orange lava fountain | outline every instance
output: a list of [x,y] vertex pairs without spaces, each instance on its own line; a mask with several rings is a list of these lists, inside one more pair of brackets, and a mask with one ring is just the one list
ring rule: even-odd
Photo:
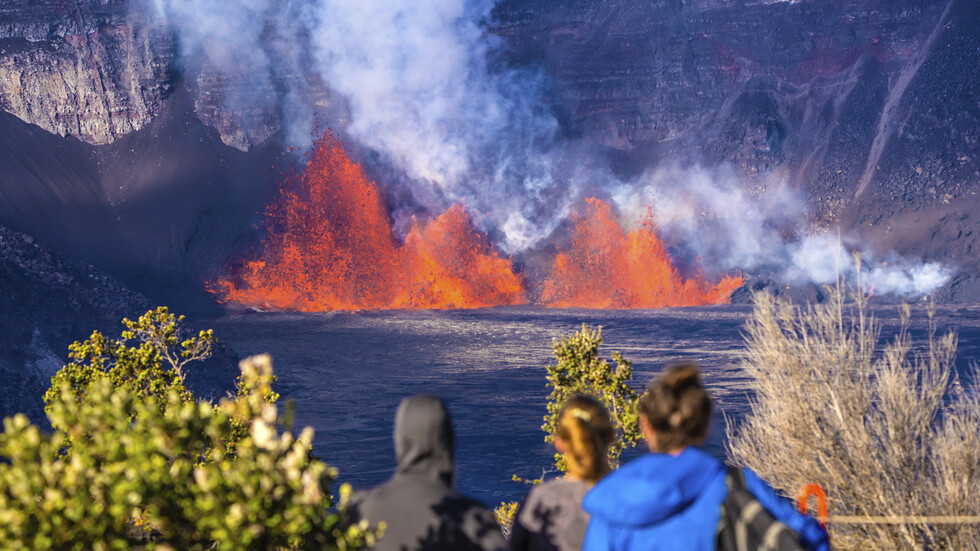
[[267,233],[259,259],[246,263],[240,272],[209,283],[209,289],[223,302],[261,308],[310,312],[367,309],[471,308],[525,303],[523,286],[510,261],[500,257],[474,226],[464,207],[456,205],[428,224],[415,223],[403,246],[392,235],[390,217],[377,186],[368,179],[359,165],[351,161],[340,143],[328,132],[317,140],[305,171],[286,180],[278,197],[266,207]]
[[588,199],[586,213],[574,218],[573,241],[568,249],[560,251],[544,284],[540,303],[550,307],[578,307],[611,309],[634,308],[653,308],[702,305],[726,303],[731,292],[742,285],[742,278],[726,276],[717,285],[711,285],[700,272],[686,279],[679,273],[663,243],[656,234],[651,215],[647,215],[638,228],[627,233],[621,227],[610,205],[598,199]]

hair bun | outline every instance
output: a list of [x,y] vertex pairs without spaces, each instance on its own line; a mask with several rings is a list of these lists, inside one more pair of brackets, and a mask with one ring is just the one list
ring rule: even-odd
[[711,416],[712,406],[710,397],[701,384],[699,367],[690,361],[667,367],[658,375],[639,399],[638,412],[647,419],[657,436],[656,443],[657,450],[664,452],[675,450],[690,445],[697,445],[704,441]]

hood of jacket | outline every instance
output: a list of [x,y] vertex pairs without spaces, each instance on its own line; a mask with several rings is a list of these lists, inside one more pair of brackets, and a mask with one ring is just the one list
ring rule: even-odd
[[629,463],[600,480],[583,500],[583,509],[590,514],[615,524],[631,526],[643,526],[659,522],[679,513],[692,505],[701,493],[715,480],[726,475],[726,469],[723,463],[697,448],[689,447],[677,455],[658,453],[649,453]]
[[449,413],[442,400],[435,396],[420,394],[403,399],[396,413],[394,432],[395,451],[398,464],[397,474],[418,477],[442,482],[450,488],[454,484],[454,446],[453,431]]

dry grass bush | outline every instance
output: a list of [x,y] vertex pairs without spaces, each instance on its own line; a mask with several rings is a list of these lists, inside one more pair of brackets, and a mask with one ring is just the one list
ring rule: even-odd
[[737,428],[729,426],[729,454],[735,462],[751,468],[785,494],[792,497],[804,483],[815,482],[827,490],[831,517],[830,528],[836,549],[980,549],[980,524],[870,524],[834,523],[834,516],[980,515],[980,402],[975,391],[964,390],[952,368],[957,342],[953,333],[936,336],[934,308],[929,307],[929,347],[915,350],[909,334],[910,306],[902,306],[901,326],[894,340],[880,343],[880,324],[869,310],[866,297],[856,295],[849,303],[839,285],[825,303],[798,307],[767,294],[758,294],[745,333],[747,349],[744,365],[754,392],[750,412]]

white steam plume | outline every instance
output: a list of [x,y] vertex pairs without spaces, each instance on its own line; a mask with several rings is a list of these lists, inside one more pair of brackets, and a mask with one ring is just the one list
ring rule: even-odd
[[508,69],[493,72],[488,65],[498,40],[486,33],[481,23],[489,17],[494,1],[436,0],[421,2],[414,0],[323,0],[318,3],[317,31],[313,33],[326,81],[349,101],[351,119],[346,133],[385,156],[415,182],[413,189],[416,199],[435,211],[453,202],[466,201],[485,228],[501,231],[501,247],[510,253],[534,247],[550,235],[564,215],[584,176],[570,155],[570,146],[558,140],[559,126],[544,101],[545,79],[538,73]]
[[[534,247],[550,236],[593,173],[585,169],[580,145],[558,140],[559,126],[545,101],[546,79],[539,71],[507,69],[491,70],[490,64],[501,43],[483,28],[495,0],[235,0],[202,3],[195,0],[154,0],[160,13],[178,31],[184,55],[198,63],[202,60],[226,74],[245,80],[229,93],[230,107],[248,110],[267,104],[275,75],[302,73],[304,63],[345,100],[350,111],[346,134],[378,153],[410,180],[413,199],[435,213],[455,202],[465,202],[483,229],[496,233],[505,252],[517,252]],[[305,143],[312,125],[310,111],[296,108],[302,101],[280,101],[291,143]],[[288,96],[302,97],[294,79],[285,81]]]
[[[210,76],[228,81],[220,89],[224,106],[246,118],[252,116],[263,117],[273,112],[280,117],[290,143],[303,144],[309,143],[313,120],[313,108],[309,101],[311,95],[306,77],[307,47],[300,38],[304,30],[302,22],[309,19],[306,2],[269,0],[236,0],[205,2],[197,0],[152,0],[157,16],[177,32],[180,52],[186,68],[205,69]],[[248,120],[241,120],[243,127],[253,123]]]

